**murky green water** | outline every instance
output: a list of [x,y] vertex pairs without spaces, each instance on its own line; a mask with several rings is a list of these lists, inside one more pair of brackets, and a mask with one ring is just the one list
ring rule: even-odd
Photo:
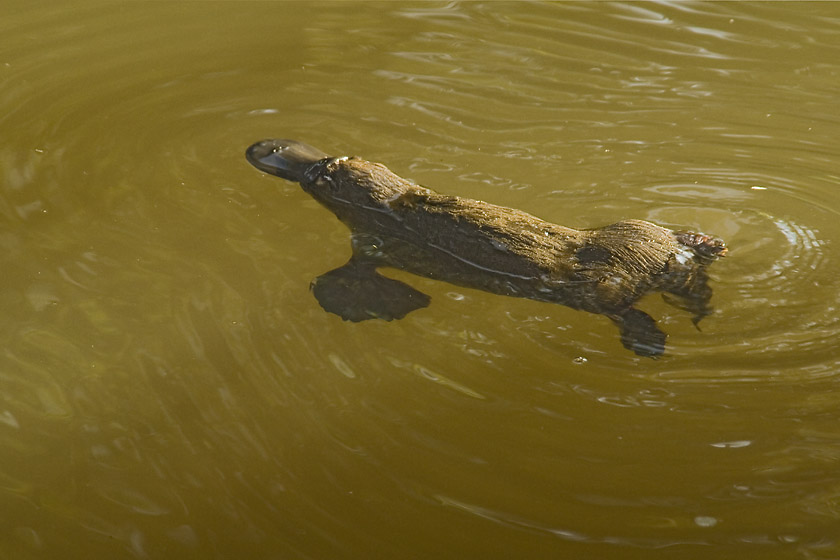
[[[281,558],[285,559],[442,558],[840,558],[840,325],[837,239],[840,235],[840,116],[840,4],[668,3],[86,3],[6,3],[0,18],[0,558]],[[731,255],[712,267],[715,313],[694,329],[689,316],[652,296],[641,305],[670,333],[668,354],[655,362],[626,352],[609,320],[558,306],[496,296],[399,274],[432,298],[432,305],[395,322],[345,323],[320,308],[308,290],[311,279],[343,263],[351,252],[347,229],[293,184],[260,174],[243,159],[246,146],[265,137],[294,137],[336,155],[359,154],[438,190],[524,209],[556,223],[589,228],[632,217],[717,234],[729,242]]]

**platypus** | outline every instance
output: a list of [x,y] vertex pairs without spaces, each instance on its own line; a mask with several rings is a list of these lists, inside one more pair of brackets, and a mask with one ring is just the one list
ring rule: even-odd
[[658,357],[664,353],[666,336],[651,316],[633,306],[646,293],[662,292],[668,302],[693,314],[694,325],[711,312],[706,266],[728,250],[721,239],[698,233],[673,231],[647,221],[627,220],[592,229],[576,229],[551,223],[522,211],[457,196],[441,194],[398,176],[383,165],[355,157],[332,157],[304,143],[285,139],[267,139],[249,146],[245,157],[256,169],[301,184],[302,188],[351,229],[352,256],[347,263],[316,278],[310,287],[322,308],[352,322],[373,319],[395,320],[429,304],[430,297],[402,282],[378,274],[377,268],[391,267],[426,277],[497,294],[554,303],[608,317],[619,329],[623,346],[641,356]]

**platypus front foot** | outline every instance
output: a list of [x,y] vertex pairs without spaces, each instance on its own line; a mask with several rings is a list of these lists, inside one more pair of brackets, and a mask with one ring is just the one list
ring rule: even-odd
[[388,321],[402,318],[409,312],[428,306],[430,301],[429,296],[397,280],[387,278],[377,273],[373,264],[361,262],[353,257],[347,264],[321,275],[312,282],[311,289],[322,308],[327,311],[338,315],[347,321],[358,322],[373,319],[380,319]]

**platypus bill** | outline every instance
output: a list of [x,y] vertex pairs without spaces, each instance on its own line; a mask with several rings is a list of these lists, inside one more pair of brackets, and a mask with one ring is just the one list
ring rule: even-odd
[[662,292],[667,302],[693,314],[694,325],[711,312],[706,267],[727,251],[723,241],[699,233],[675,232],[646,221],[628,220],[594,229],[580,230],[553,224],[521,211],[464,198],[440,194],[397,176],[383,165],[354,157],[332,157],[310,146],[293,140],[272,139],[259,142],[247,148],[246,159],[261,171],[295,182],[350,227],[353,254],[348,263],[315,279],[310,287],[322,307],[346,320],[397,319],[430,303],[430,297],[401,282],[377,274],[378,267],[394,267],[422,276],[494,293],[560,304],[609,317],[619,328],[623,345],[641,356],[657,357],[664,352],[667,335],[659,329],[653,318],[633,306],[646,293]]

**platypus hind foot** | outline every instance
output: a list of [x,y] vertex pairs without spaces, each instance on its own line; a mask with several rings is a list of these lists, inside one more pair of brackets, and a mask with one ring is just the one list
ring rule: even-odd
[[631,308],[619,315],[610,315],[610,319],[617,325],[620,331],[621,341],[624,347],[640,356],[656,358],[664,353],[667,335],[657,327],[655,320],[649,315],[635,308]]

